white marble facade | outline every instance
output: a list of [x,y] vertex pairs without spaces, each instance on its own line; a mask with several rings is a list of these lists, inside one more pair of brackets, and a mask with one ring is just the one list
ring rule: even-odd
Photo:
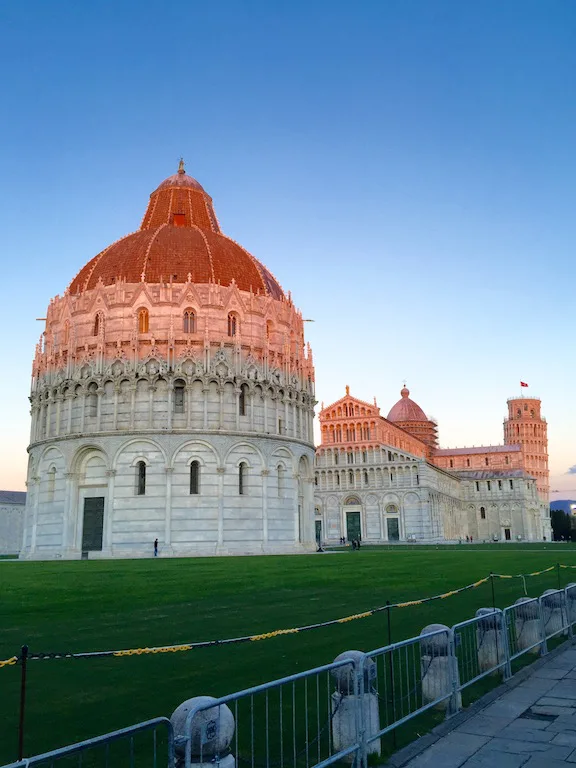
[[319,449],[316,456],[314,496],[317,538],[328,545],[337,543],[343,537],[348,540],[359,537],[363,542],[377,544],[398,542],[435,543],[463,541],[468,535],[475,541],[528,541],[550,539],[551,532],[548,506],[538,498],[535,479],[523,471],[449,472],[438,468],[423,459],[384,445],[370,450]]
[[[87,551],[89,557],[151,556],[154,539],[158,538],[160,556],[269,553],[306,551],[314,548],[312,419],[314,402],[310,384],[303,390],[297,377],[288,378],[282,371],[267,371],[249,355],[243,357],[239,345],[230,344],[205,353],[202,359],[187,357],[171,364],[155,356],[135,364],[119,359],[106,366],[85,360],[71,375],[41,380],[34,392],[25,531],[21,556],[28,558],[77,558]],[[87,541],[84,531],[86,508],[92,503],[101,508],[101,542]]]

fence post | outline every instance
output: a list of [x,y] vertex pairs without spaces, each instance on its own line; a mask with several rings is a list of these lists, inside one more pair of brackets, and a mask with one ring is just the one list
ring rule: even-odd
[[495,601],[494,575],[492,571],[491,570],[490,575],[491,590],[492,598],[492,608],[494,609],[496,608]]
[[18,759],[20,762],[23,758],[24,750],[24,734],[25,712],[26,688],[27,665],[28,653],[29,649],[27,645],[23,645],[21,648],[21,679],[20,702],[19,725]]
[[[390,677],[390,688],[392,697],[394,717],[395,717],[396,703],[393,665],[392,652],[388,652],[388,669]],[[387,621],[388,645],[392,645],[391,618],[391,608],[390,601],[386,600],[387,612]],[[397,749],[397,740],[396,729],[392,729],[392,734],[393,748]]]
[[223,768],[235,768],[235,756],[229,752],[236,726],[234,715],[226,704],[217,704],[211,707],[206,706],[218,699],[208,696],[197,696],[185,701],[175,709],[170,718],[173,730],[176,759],[176,768],[189,768],[192,763],[198,768],[209,768],[215,764]]
[[560,564],[558,563],[556,564],[557,568],[557,573],[558,585],[558,589],[561,589],[561,583]]
[[332,669],[331,674],[336,683],[336,691],[332,695],[332,741],[335,752],[357,745],[356,753],[342,758],[343,762],[352,762],[359,768],[367,765],[368,754],[374,754],[379,757],[381,753],[380,739],[376,739],[367,744],[368,738],[380,730],[379,704],[377,694],[374,690],[372,682],[376,676],[376,663],[362,652],[353,650],[343,652],[336,657],[335,662],[348,661],[348,665]]

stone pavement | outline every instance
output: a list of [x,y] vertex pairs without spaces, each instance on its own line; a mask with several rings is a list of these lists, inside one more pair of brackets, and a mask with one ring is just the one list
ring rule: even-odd
[[[533,670],[525,669],[519,674],[524,676],[518,684],[506,685],[503,692],[491,701],[483,700],[472,706],[472,717],[463,712],[453,718],[455,728],[450,728],[451,720],[434,730],[447,732],[435,739],[433,734],[418,741],[425,746],[416,757],[410,757],[410,747],[392,757],[389,764],[409,768],[512,768],[522,766],[529,768],[554,768],[572,765],[576,767],[576,647],[569,648],[536,661]],[[426,746],[426,740],[435,742],[430,746]]]

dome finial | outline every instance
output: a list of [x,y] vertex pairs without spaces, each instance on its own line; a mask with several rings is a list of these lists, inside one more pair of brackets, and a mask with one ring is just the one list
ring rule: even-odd
[[179,174],[185,174],[184,161],[182,157],[181,157],[179,162],[178,171]]

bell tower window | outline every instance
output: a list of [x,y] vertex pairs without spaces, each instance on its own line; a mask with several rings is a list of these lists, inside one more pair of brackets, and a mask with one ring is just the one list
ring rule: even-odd
[[149,333],[149,314],[147,308],[141,308],[138,312],[138,329],[139,333]]
[[233,313],[228,314],[228,336],[233,337],[237,335],[238,331],[238,317]]
[[183,317],[183,333],[196,333],[195,313],[192,309],[185,309]]

